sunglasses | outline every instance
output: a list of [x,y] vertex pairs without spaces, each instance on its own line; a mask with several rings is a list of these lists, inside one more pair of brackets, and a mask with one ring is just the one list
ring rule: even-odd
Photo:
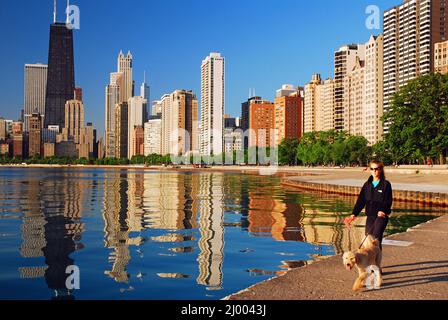
[[379,171],[382,169],[378,168],[370,168],[371,171]]

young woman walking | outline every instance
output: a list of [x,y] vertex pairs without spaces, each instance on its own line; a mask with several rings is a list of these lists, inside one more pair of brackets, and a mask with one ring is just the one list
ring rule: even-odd
[[383,161],[373,160],[370,165],[371,176],[362,188],[355,206],[351,217],[346,218],[345,223],[349,225],[355,221],[363,209],[366,208],[367,221],[366,224],[366,235],[370,234],[371,235],[382,243],[384,232],[389,221],[393,200],[393,195],[392,186],[390,182],[386,180]]

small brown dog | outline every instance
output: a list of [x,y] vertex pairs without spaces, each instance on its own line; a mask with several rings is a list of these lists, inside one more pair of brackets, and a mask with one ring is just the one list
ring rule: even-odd
[[[343,258],[343,263],[347,270],[351,271],[354,267],[356,265],[358,269],[359,275],[353,287],[353,291],[357,291],[363,288],[365,281],[370,274],[366,270],[371,266],[376,266],[380,271],[381,269],[382,253],[379,244],[378,240],[369,235],[366,239],[361,249],[359,249],[356,253],[350,252],[344,253]],[[381,271],[379,277],[377,284],[379,288],[382,284]]]

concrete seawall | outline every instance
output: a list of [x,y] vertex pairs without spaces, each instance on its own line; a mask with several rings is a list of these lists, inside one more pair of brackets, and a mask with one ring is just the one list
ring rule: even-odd
[[[360,194],[361,187],[357,187],[348,185],[340,185],[328,183],[311,182],[288,178],[284,178],[282,181],[282,185],[309,191],[316,191],[326,193],[356,196]],[[448,207],[448,193],[418,191],[408,190],[394,189],[393,193],[394,201],[405,202],[409,202],[432,205],[446,207]]]

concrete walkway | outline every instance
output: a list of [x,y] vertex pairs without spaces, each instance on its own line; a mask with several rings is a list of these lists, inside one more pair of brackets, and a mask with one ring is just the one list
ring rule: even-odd
[[413,242],[409,247],[383,246],[383,261],[384,283],[382,289],[370,291],[366,289],[360,292],[354,293],[351,289],[357,275],[356,271],[349,272],[343,266],[341,256],[336,256],[317,262],[305,267],[291,270],[285,275],[256,285],[248,289],[229,297],[230,300],[407,300],[411,299],[434,300],[448,300],[448,215],[415,227],[404,233],[391,236],[387,239],[400,241]]
[[[402,190],[426,192],[448,193],[448,176],[444,174],[434,174],[430,175],[426,174],[405,174],[392,172],[388,172],[387,178],[392,184],[394,190]],[[296,177],[289,177],[286,179],[293,181],[295,180],[313,183],[321,183],[348,186],[361,187],[367,180],[369,178],[370,172],[364,172],[361,168],[356,171],[339,171],[335,170],[324,172],[317,171],[318,175],[314,172],[309,172],[315,174],[308,176],[304,175]]]

